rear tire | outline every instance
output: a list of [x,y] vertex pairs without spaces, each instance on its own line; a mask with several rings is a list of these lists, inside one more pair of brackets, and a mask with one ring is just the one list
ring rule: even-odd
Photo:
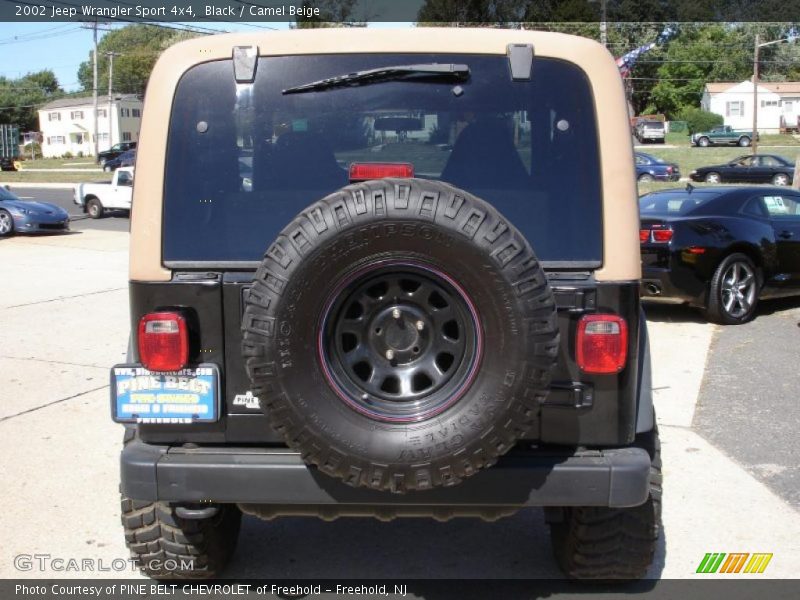
[[92,197],[94,198],[89,198],[86,202],[86,211],[90,218],[97,219],[102,218],[104,214],[104,209],[99,199]]
[[626,508],[590,507],[569,507],[563,509],[563,519],[550,525],[552,543],[556,559],[563,572],[571,579],[594,580],[630,580],[643,578],[652,563],[661,526],[662,475],[661,470],[660,443],[657,428],[639,437],[640,444],[651,454],[650,491],[647,501],[641,506]]
[[711,144],[710,143],[709,139],[706,137],[702,137],[697,141],[697,145],[701,147],[707,147]]
[[719,184],[721,181],[721,177],[719,173],[713,171],[706,174],[704,179],[706,183],[715,184]]
[[652,175],[648,173],[643,173],[643,174],[639,176],[638,181],[641,183],[649,183],[654,181],[654,179]]
[[740,253],[733,253],[724,259],[717,268],[709,284],[708,301],[705,313],[707,320],[725,325],[737,325],[749,321],[753,316],[757,307],[761,278],[760,274],[755,264],[747,255]]
[[149,577],[160,579],[201,579],[218,577],[227,564],[235,549],[240,528],[241,513],[236,505],[220,505],[216,515],[203,519],[184,519],[177,516],[175,507],[167,503],[131,500],[122,495],[121,514],[127,546],[142,572]]
[[751,144],[751,138],[747,136],[741,136],[738,141],[738,145],[741,147],[749,147]]
[[773,176],[772,180],[772,184],[778,186],[785,186],[790,185],[791,181],[788,175],[784,173],[778,173]]

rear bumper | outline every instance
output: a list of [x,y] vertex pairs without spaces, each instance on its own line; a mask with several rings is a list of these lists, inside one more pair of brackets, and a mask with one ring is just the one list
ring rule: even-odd
[[124,448],[121,458],[121,490],[127,497],[143,500],[181,503],[210,502],[291,506],[296,505],[380,505],[451,506],[598,506],[621,507],[637,506],[646,501],[649,492],[650,458],[645,450],[633,447],[581,453],[512,452],[504,457],[494,466],[453,487],[399,495],[348,486],[304,464],[298,453],[283,449],[261,448],[206,447],[189,449],[147,444],[132,439]]

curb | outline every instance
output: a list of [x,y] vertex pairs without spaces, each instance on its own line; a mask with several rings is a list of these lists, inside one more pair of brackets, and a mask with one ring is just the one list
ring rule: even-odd
[[80,183],[42,183],[20,182],[0,182],[0,185],[11,189],[16,188],[37,188],[60,189],[74,189]]

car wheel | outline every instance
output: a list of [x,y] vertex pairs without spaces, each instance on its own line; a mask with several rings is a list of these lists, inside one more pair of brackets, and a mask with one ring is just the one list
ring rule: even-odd
[[492,465],[536,425],[557,356],[558,336],[555,301],[546,276],[527,241],[493,206],[467,192],[441,182],[413,179],[385,179],[350,185],[309,206],[286,227],[268,248],[244,305],[242,352],[252,387],[271,423],[308,464],[352,486],[402,493],[454,485]]
[[719,173],[711,171],[707,173],[704,178],[706,183],[715,184],[719,184],[721,181],[721,177]]
[[772,184],[778,186],[786,186],[790,184],[790,180],[788,175],[784,173],[778,173],[773,176],[772,180]]
[[90,218],[97,219],[101,218],[104,214],[104,209],[100,201],[96,198],[91,198],[86,201],[86,210]]
[[749,147],[751,144],[751,138],[747,136],[741,136],[738,141],[738,145],[741,147]]
[[643,505],[627,508],[591,507],[566,507],[555,511],[557,517],[550,522],[550,536],[557,564],[568,578],[584,580],[630,580],[643,578],[652,562],[661,527],[662,477],[662,467],[658,430],[654,430],[648,433],[637,436],[637,445],[647,449],[651,457],[650,480],[650,493]]
[[654,178],[651,174],[647,173],[644,173],[639,176],[638,181],[641,183],[646,183],[653,182]]
[[753,262],[747,255],[740,253],[733,253],[724,259],[717,268],[709,284],[708,299],[707,307],[705,312],[708,319],[717,323],[728,325],[742,324],[752,318],[756,308],[760,287],[760,275],[757,268]]
[[710,143],[709,139],[706,137],[702,137],[698,139],[697,144],[698,146],[703,147],[707,147],[711,144]]
[[0,209],[0,237],[7,236],[13,233],[14,227],[13,219],[10,213],[6,210]]

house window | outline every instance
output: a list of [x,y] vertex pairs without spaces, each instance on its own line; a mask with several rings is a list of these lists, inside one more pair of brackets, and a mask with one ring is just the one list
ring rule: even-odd
[[762,108],[767,107],[774,107],[778,106],[778,101],[774,100],[761,100],[760,105]]
[[793,106],[793,101],[784,101],[782,102],[784,110],[784,113],[792,113],[794,105]]
[[131,141],[131,133],[129,132],[122,132],[122,141]]
[[126,108],[122,108],[121,107],[120,112],[121,117],[129,117],[130,115],[130,109]]
[[60,121],[61,119],[61,114],[58,112],[50,112],[52,113],[48,113],[48,121]]
[[726,116],[744,116],[744,101],[727,101],[726,104]]
[[100,117],[105,118],[107,115],[107,110],[105,109],[97,109],[97,116]]
[[50,145],[55,145],[64,144],[65,142],[65,137],[63,136],[51,136],[47,138],[47,143]]
[[70,118],[73,120],[81,120],[85,117],[83,111],[72,111],[70,114]]
[[102,142],[102,141],[107,142],[108,140],[108,133],[101,133],[97,135],[95,139]]
[[132,116],[136,118],[142,117],[141,116],[141,110],[139,109],[134,108],[133,110],[132,108]]

